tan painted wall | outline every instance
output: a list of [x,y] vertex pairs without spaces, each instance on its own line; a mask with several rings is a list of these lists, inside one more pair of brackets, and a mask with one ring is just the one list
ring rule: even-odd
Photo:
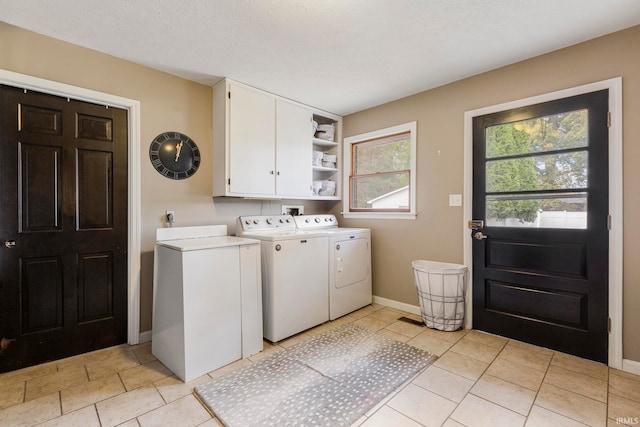
[[[153,249],[156,229],[164,226],[162,216],[166,210],[175,210],[176,226],[187,226],[207,224],[227,224],[230,233],[235,233],[235,219],[238,215],[279,213],[281,204],[304,204],[306,213],[326,212],[326,202],[267,201],[263,202],[232,199],[212,199],[212,88],[179,78],[152,69],[17,28],[0,22],[0,68],[11,71],[115,95],[140,101],[141,121],[141,214],[140,331],[150,331],[152,324],[152,293]],[[203,158],[198,172],[188,180],[174,181],[163,177],[154,170],[148,160],[149,143],[162,131],[181,131],[197,142]]]
[[[640,285],[640,223],[640,192],[637,188],[640,172],[637,163],[640,157],[640,32],[640,26],[447,85],[345,117],[343,123],[343,135],[347,137],[414,120],[418,122],[417,171],[417,204],[418,216],[417,220],[343,220],[342,225],[372,227],[373,250],[374,294],[382,297],[418,305],[410,264],[413,259],[428,259],[463,263],[463,239],[469,237],[461,231],[463,219],[462,207],[448,207],[448,194],[463,194],[463,114],[467,111],[620,76],[623,80],[624,196],[624,307],[623,330],[624,359],[640,361]],[[342,206],[334,206],[332,212],[339,212]]]

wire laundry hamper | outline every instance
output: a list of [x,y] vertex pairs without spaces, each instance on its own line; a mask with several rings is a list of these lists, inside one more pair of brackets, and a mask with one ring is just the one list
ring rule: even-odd
[[421,311],[422,320],[427,327],[445,331],[455,331],[463,326],[465,310],[466,273],[468,268],[464,265],[422,260],[412,262]]

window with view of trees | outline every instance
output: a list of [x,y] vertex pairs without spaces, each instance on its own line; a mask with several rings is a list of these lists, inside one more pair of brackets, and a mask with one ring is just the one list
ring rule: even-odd
[[578,110],[489,127],[486,131],[486,212],[488,225],[563,228],[586,228],[587,198],[587,161],[588,131],[587,110]]
[[345,192],[349,197],[348,213],[415,213],[415,122],[403,125],[345,139],[345,159],[348,159],[349,175],[345,181],[348,187]]

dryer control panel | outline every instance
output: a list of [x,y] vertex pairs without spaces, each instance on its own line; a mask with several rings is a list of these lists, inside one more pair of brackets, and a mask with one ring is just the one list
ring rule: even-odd
[[327,228],[334,227],[338,227],[338,222],[334,214],[315,214],[313,215],[302,215],[293,217],[296,224],[298,230],[307,230]]

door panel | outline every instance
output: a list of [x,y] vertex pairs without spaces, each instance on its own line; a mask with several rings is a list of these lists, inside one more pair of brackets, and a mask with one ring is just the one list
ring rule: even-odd
[[335,272],[335,284],[336,288],[340,288],[365,280],[369,274],[368,241],[364,238],[337,241],[333,248],[333,257]]
[[0,206],[0,239],[8,244],[0,246],[0,336],[10,340],[10,344],[0,355],[0,373],[125,342],[127,321],[127,257],[128,231],[127,112],[121,110],[0,85],[0,192],[3,202]]
[[234,141],[229,146],[230,192],[234,193],[274,195],[275,189],[275,99],[271,96],[239,86],[232,85],[230,89],[229,116],[229,140]]
[[61,230],[62,224],[63,207],[62,192],[62,170],[60,162],[62,155],[61,147],[53,147],[40,145],[19,143],[20,154],[19,161],[20,180],[18,189],[19,195],[19,209],[21,213],[20,230],[24,233],[28,232]]
[[78,299],[78,318],[80,323],[102,319],[106,319],[114,315],[113,308],[113,277],[114,261],[111,253],[102,253],[100,254],[82,254],[79,256]]
[[112,181],[113,171],[113,154],[108,152],[85,150],[77,150],[77,159],[78,180],[77,187],[77,215],[78,229],[107,229],[113,226],[112,204],[113,194],[113,185]]
[[21,263],[21,315],[22,333],[27,334],[61,328],[63,324],[63,310],[62,261],[58,256],[48,258],[23,259]]
[[567,244],[543,243],[529,244],[520,242],[498,241],[490,240],[485,243],[488,247],[487,256],[487,266],[493,268],[511,268],[532,273],[543,273],[549,275],[566,275],[575,276],[585,279],[586,265],[586,251],[584,245],[576,244]]
[[473,316],[475,328],[606,363],[608,352],[608,129],[607,124],[608,94],[606,90],[474,118],[474,173],[473,218],[485,221],[480,235],[473,240]]
[[309,160],[312,156],[312,146],[311,142],[312,136],[311,127],[312,115],[311,111],[305,108],[279,99],[276,105],[276,162],[277,168],[276,195],[308,197],[311,193],[312,172],[309,166]]

